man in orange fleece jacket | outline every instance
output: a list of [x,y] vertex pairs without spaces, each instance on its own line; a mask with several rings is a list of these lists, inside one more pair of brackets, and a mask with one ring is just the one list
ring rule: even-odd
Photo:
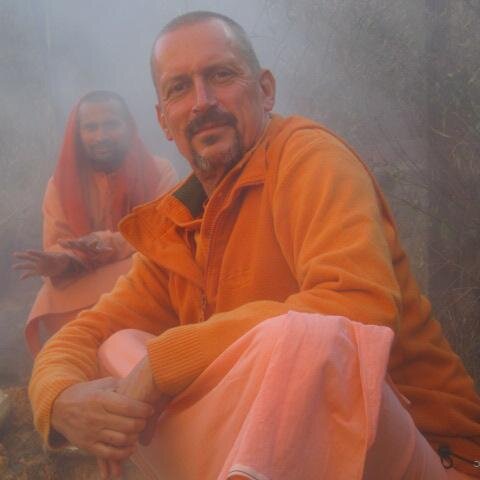
[[[138,250],[132,270],[91,310],[83,313],[50,341],[36,360],[30,387],[36,426],[52,447],[67,441],[87,449],[101,459],[104,477],[118,473],[118,462],[130,456],[156,405],[175,397],[164,418],[192,405],[184,394],[209,379],[223,361],[228,385],[246,379],[227,375],[236,368],[227,361],[236,345],[274,317],[294,311],[346,317],[351,324],[392,331],[396,334],[388,359],[388,395],[409,405],[408,421],[413,420],[424,454],[421,467],[414,464],[415,448],[408,449],[408,467],[395,473],[369,475],[364,478],[447,478],[440,461],[423,436],[440,452],[444,463],[454,462],[455,467],[477,477],[480,454],[480,400],[459,358],[451,350],[412,275],[390,212],[376,183],[355,153],[339,138],[316,123],[298,117],[282,118],[272,114],[276,84],[270,71],[262,69],[244,32],[234,21],[216,14],[198,11],[173,20],[159,34],[152,52],[152,73],[158,97],[157,116],[168,140],[173,140],[194,171],[180,187],[160,200],[137,208],[121,224],[121,233]],[[124,380],[102,379],[97,356],[103,342],[122,329],[135,328],[152,334],[142,359]],[[230,478],[342,478],[292,473],[277,477],[267,464],[257,477],[248,466],[236,466],[227,472]],[[198,466],[197,477],[180,474],[169,478],[228,478],[223,473]],[[181,435],[182,447],[198,434],[193,428]],[[367,471],[375,471],[369,463],[374,457],[360,451]],[[329,450],[338,449],[339,463],[348,463],[338,445],[326,444]],[[387,443],[390,452],[403,449],[398,428],[398,443]],[[348,345],[358,342],[358,359],[366,352],[360,340],[352,337]],[[202,459],[205,464],[215,457],[206,444]],[[271,410],[277,410],[279,398],[272,398]],[[359,399],[369,397],[368,390],[361,390]],[[199,431],[210,424],[201,419]],[[344,383],[356,381],[352,375]],[[388,436],[397,437],[396,428]]]

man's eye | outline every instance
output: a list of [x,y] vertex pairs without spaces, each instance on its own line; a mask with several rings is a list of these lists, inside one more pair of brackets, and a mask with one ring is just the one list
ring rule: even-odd
[[187,86],[186,82],[178,82],[173,84],[168,88],[167,93],[167,97],[175,96],[180,94],[184,92],[186,90]]
[[222,69],[215,71],[212,75],[213,80],[218,81],[225,81],[231,79],[234,74],[234,72],[228,69]]

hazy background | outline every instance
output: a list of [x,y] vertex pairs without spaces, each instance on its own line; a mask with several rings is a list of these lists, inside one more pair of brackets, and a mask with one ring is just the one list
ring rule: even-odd
[[278,82],[277,113],[307,115],[330,126],[354,145],[377,174],[395,210],[400,229],[423,288],[430,292],[448,335],[477,377],[480,354],[480,254],[479,226],[480,218],[479,159],[480,147],[480,5],[477,0],[294,0],[237,1],[83,0],[0,0],[0,385],[25,382],[31,365],[23,343],[23,324],[41,282],[34,280],[20,281],[10,272],[12,251],[41,246],[41,203],[46,181],[53,171],[67,113],[78,98],[93,89],[110,89],[124,96],[139,126],[140,133],[151,151],[171,159],[182,176],[188,171],[172,144],[165,141],[156,123],[154,111],[155,98],[148,65],[151,43],[162,25],[176,15],[194,9],[214,10],[228,15],[238,21],[250,35],[263,65],[273,70]]

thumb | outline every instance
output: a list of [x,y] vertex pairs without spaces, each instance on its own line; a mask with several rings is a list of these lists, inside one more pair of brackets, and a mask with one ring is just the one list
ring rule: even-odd
[[140,433],[139,439],[139,443],[144,446],[148,446],[152,440],[156,430],[158,420],[166,408],[171,399],[165,395],[156,403],[155,408],[155,412],[147,421],[145,429]]
[[105,377],[92,381],[91,383],[98,387],[102,389],[108,390],[112,390],[116,389],[119,383],[119,380],[113,377]]

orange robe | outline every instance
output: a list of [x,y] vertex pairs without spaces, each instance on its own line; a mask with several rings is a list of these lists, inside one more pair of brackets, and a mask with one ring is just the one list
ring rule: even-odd
[[[145,480],[169,479],[182,480],[212,479],[227,480],[361,480],[466,480],[472,478],[453,469],[445,469],[439,457],[415,426],[408,412],[408,401],[399,394],[389,379],[384,380],[393,334],[390,328],[353,322],[343,317],[291,312],[262,322],[231,345],[184,391],[163,407],[154,436],[148,446],[138,444],[132,460],[142,472]],[[100,368],[109,376],[124,377],[147,354],[146,344],[155,336],[136,330],[123,330],[111,336],[99,349]]]
[[[101,295],[111,290],[119,276],[127,272],[131,265],[131,256],[134,250],[116,229],[112,216],[111,193],[111,186],[114,173],[95,172],[88,183],[88,194],[93,230],[112,251],[105,258],[104,263],[94,270],[86,270],[73,274],[59,283],[53,284],[50,278],[46,277],[28,317],[25,333],[27,343],[31,353],[36,354],[41,347],[39,332],[40,323],[44,326],[49,333],[53,333],[73,318],[82,310],[95,304]],[[66,251],[57,241],[76,238],[65,218],[65,215],[54,180],[51,178],[48,182],[43,204],[44,223],[43,228],[43,248],[47,251]],[[155,196],[157,197],[169,190],[178,180],[176,172],[168,160],[155,157],[155,162],[160,175],[160,180]],[[75,257],[72,251],[67,252]]]

